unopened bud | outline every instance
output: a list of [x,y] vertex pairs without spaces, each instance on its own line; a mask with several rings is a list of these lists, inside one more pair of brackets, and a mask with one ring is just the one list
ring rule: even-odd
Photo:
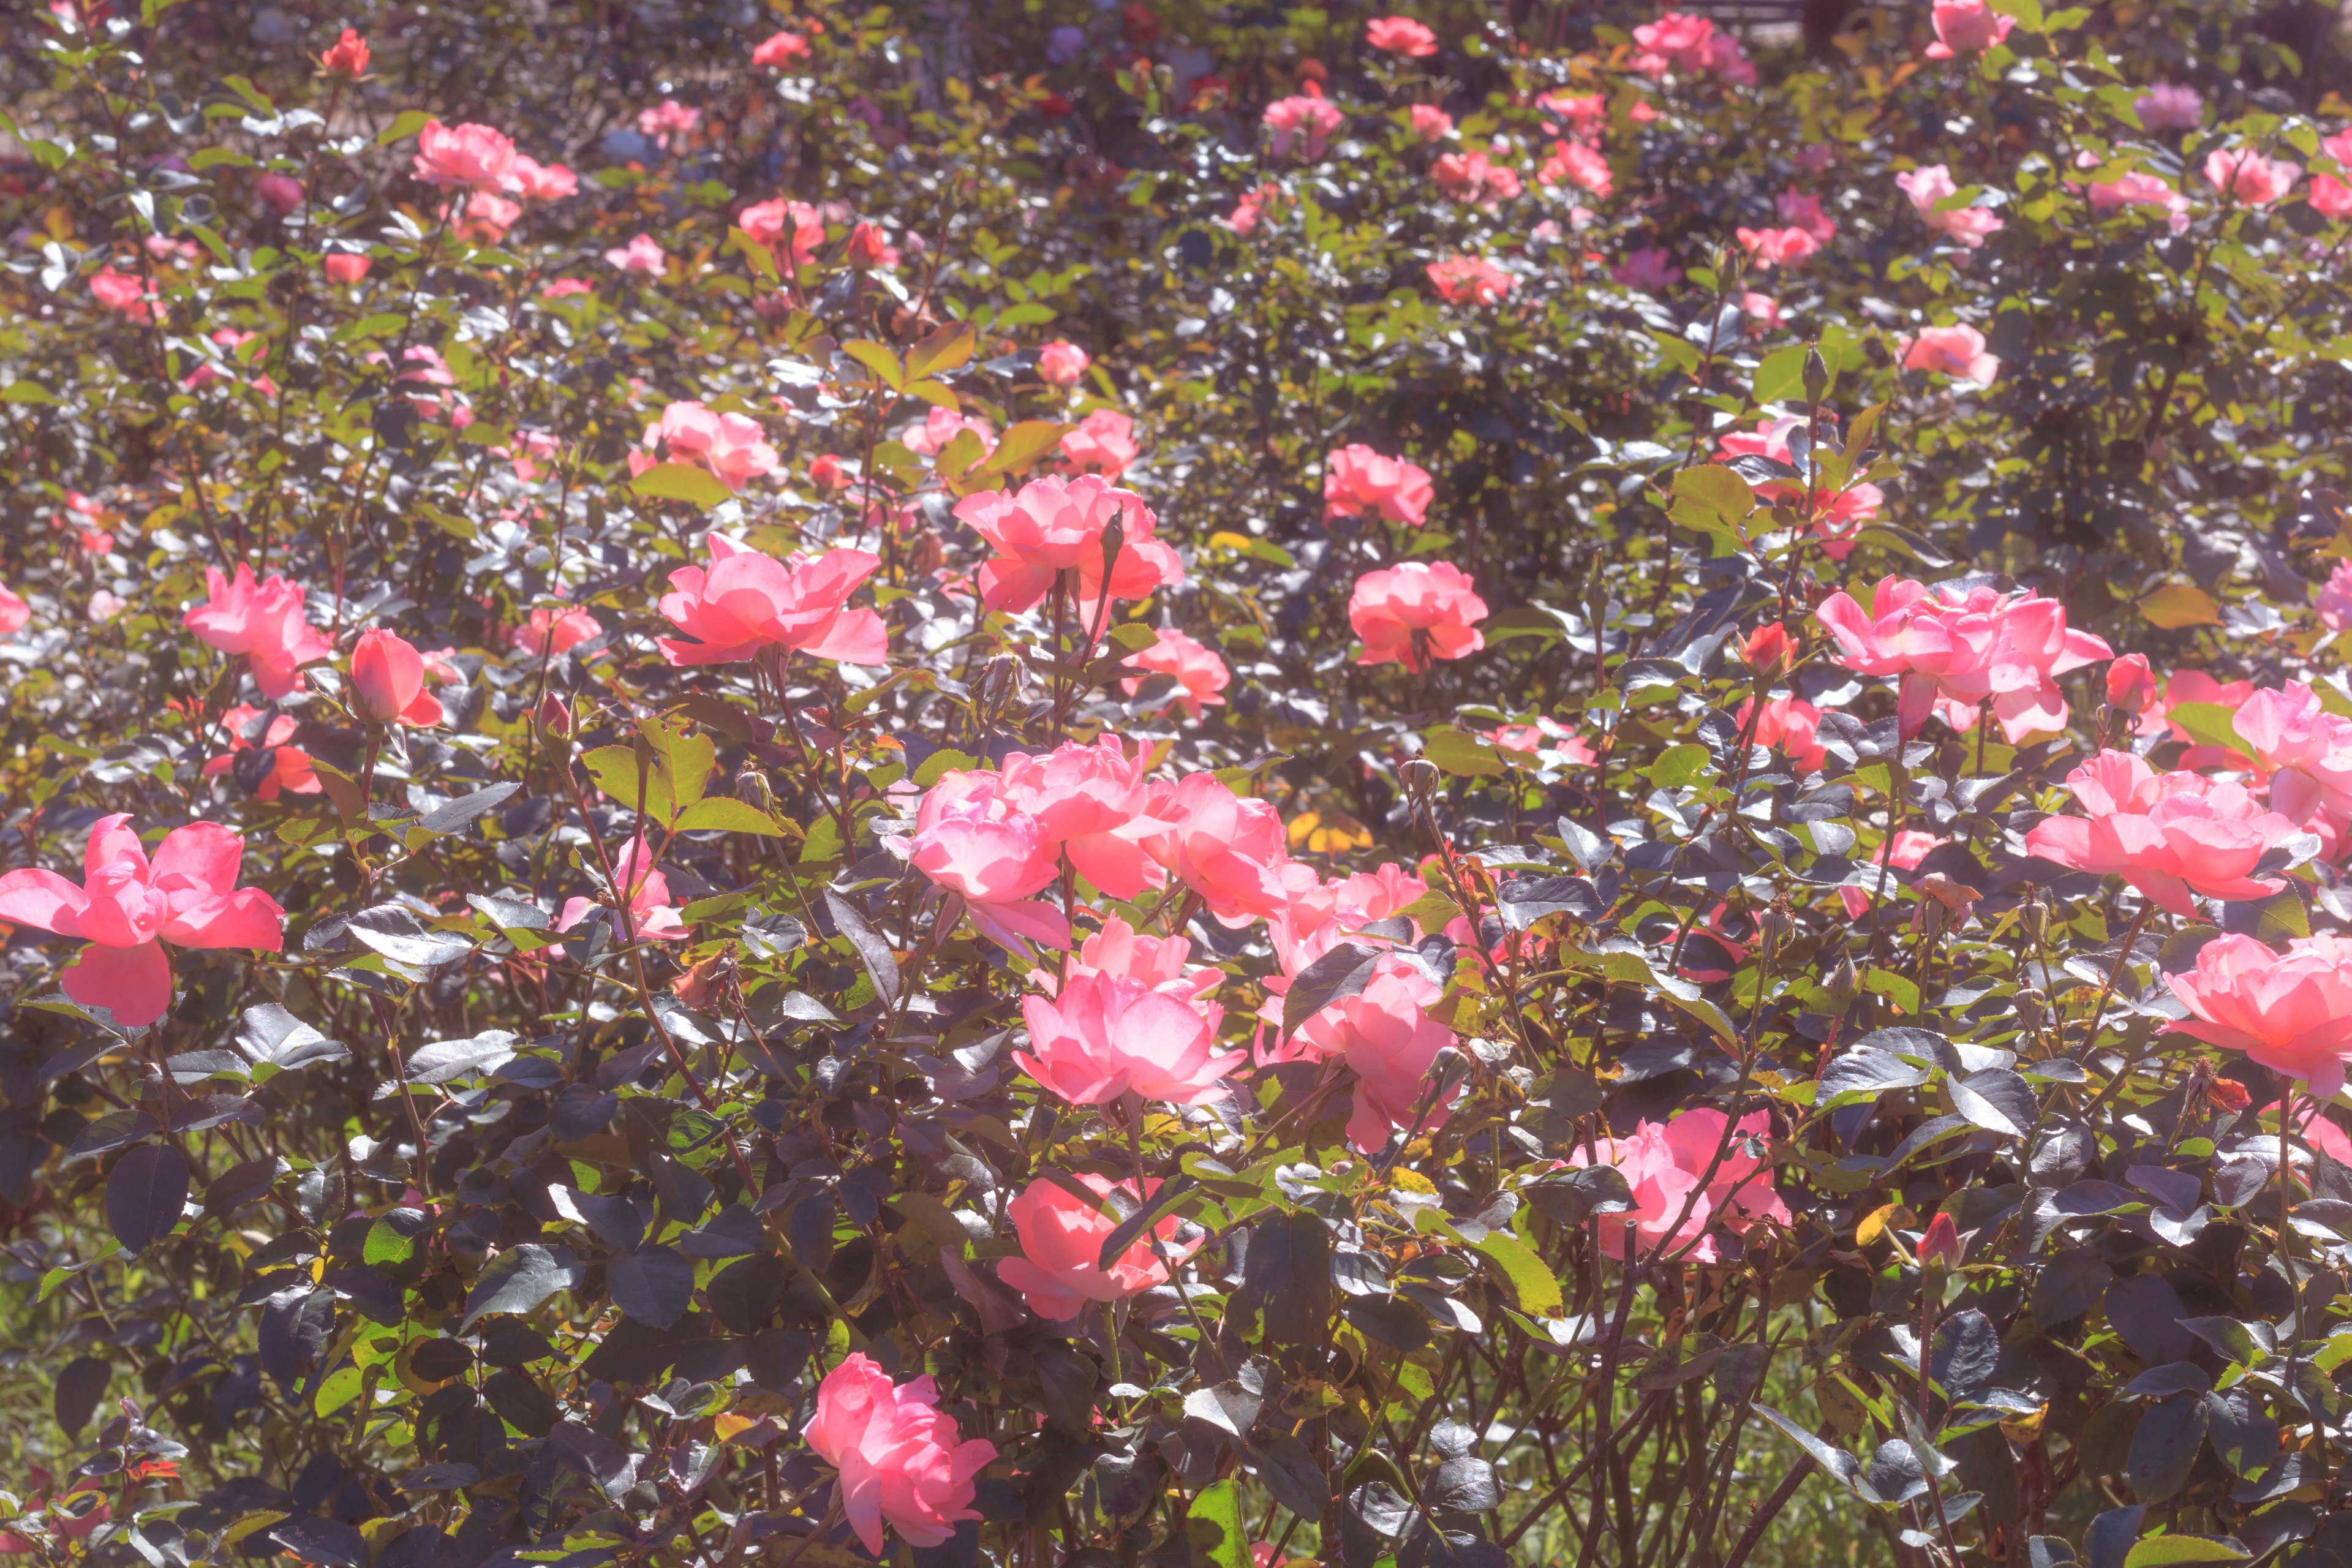
[[1932,941],[1943,933],[1948,921],[1948,912],[1940,900],[1929,898],[1921,900],[1915,909],[1912,922],[1912,929],[1915,933]]
[[735,797],[763,810],[772,809],[773,793],[765,776],[756,769],[747,768],[736,776],[733,791]]
[[1402,768],[1402,778],[1407,793],[1416,801],[1426,801],[1436,787],[1439,776],[1438,767],[1425,757],[1416,757],[1407,761]]
[[1776,619],[1750,634],[1739,644],[1742,659],[1750,669],[1761,676],[1776,676],[1786,672],[1793,663],[1794,643],[1783,624]]
[[2036,944],[2042,943],[2046,937],[2050,916],[2050,906],[2036,893],[2023,906],[2021,912],[2021,926],[2028,938]]
[[1818,348],[1808,348],[1803,368],[1803,385],[1810,402],[1819,403],[1826,394],[1830,384],[1830,371]]
[[1842,1016],[1851,1009],[1862,993],[1862,981],[1860,973],[1851,958],[1843,958],[1822,981],[1825,1004],[1833,1016]]
[[1433,1059],[1430,1071],[1438,1094],[1442,1096],[1466,1075],[1471,1065],[1470,1058],[1457,1047],[1449,1046],[1440,1049]]
[[536,721],[543,731],[556,737],[569,736],[572,727],[572,718],[569,706],[560,695],[551,692],[543,696],[536,712]]
[[1765,955],[1769,958],[1784,947],[1795,933],[1795,922],[1788,911],[1776,905],[1763,910],[1759,918],[1759,928],[1762,938]]
[[1959,1265],[1963,1255],[1964,1244],[1949,1214],[1938,1212],[1930,1222],[1918,1246],[1917,1258],[1923,1270],[1939,1274],[1948,1272]]
[[2048,1013],[2048,996],[2038,989],[2029,987],[2020,991],[2015,997],[2015,1007],[2021,1021],[2029,1028],[2038,1029]]
[[1103,575],[1106,584],[1111,580],[1117,562],[1124,544],[1125,531],[1122,512],[1114,514],[1103,531],[1101,537]]

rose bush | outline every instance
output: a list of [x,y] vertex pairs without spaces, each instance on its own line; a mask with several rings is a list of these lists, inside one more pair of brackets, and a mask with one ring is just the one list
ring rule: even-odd
[[6,530],[0,555],[0,1557],[175,1568],[285,1556],[330,1568],[836,1568],[1990,1564],[2351,1562],[2352,1101],[2351,522],[2345,507],[2352,79],[2326,29],[2213,5],[1805,6],[1807,33],[1631,6],[729,5],[239,7],[207,0],[59,0],[22,16],[0,58]]

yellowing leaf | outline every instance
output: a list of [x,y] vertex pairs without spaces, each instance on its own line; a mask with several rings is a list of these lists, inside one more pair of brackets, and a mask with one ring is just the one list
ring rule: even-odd
[[2189,626],[2221,624],[2216,604],[2209,595],[2191,584],[2167,584],[2139,602],[2138,607],[2144,619],[2161,629],[2177,629]]
[[1358,847],[1370,847],[1374,837],[1363,824],[1344,813],[1335,811],[1327,814],[1309,811],[1293,817],[1287,826],[1288,842],[1295,849],[1302,845],[1311,853],[1337,853]]
[[1864,1217],[1856,1226],[1856,1246],[1867,1246],[1878,1238],[1892,1226],[1914,1223],[1916,1217],[1906,1205],[1898,1202],[1885,1205]]

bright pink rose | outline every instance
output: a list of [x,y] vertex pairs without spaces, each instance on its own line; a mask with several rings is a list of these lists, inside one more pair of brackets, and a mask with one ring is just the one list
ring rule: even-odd
[[1166,884],[1166,873],[1146,850],[1143,844],[1168,826],[1149,816],[1149,747],[1131,756],[1119,740],[1107,734],[1091,746],[1070,741],[1045,754],[1011,753],[1001,769],[998,796],[1013,814],[1033,822],[1045,843],[1066,856],[1076,871],[1108,897],[1125,900]]
[[875,610],[847,608],[847,599],[880,565],[877,555],[840,546],[817,556],[778,561],[714,530],[708,537],[710,568],[686,566],[672,572],[659,608],[691,641],[665,637],[656,640],[667,660],[677,666],[741,662],[766,647],[856,664],[878,665],[887,661],[887,628]]
[[604,256],[608,264],[625,272],[657,277],[664,273],[667,264],[667,256],[661,246],[647,234],[640,233],[623,247],[606,249]]
[[1633,1212],[1601,1215],[1594,1223],[1602,1253],[1620,1259],[1655,1258],[1680,1253],[1688,1260],[1708,1264],[1718,1259],[1706,1233],[1714,1210],[1696,1172],[1685,1167],[1664,1123],[1639,1121],[1630,1138],[1596,1138],[1590,1152],[1580,1143],[1570,1154],[1569,1164],[1579,1169],[1593,1163],[1614,1165],[1625,1178],[1634,1206]]
[[1669,10],[1657,20],[1633,28],[1633,40],[1639,51],[1632,65],[1640,73],[1656,78],[1676,68],[1694,73],[1709,69],[1715,26],[1710,19]]
[[[1155,643],[1129,656],[1123,667],[1174,677],[1179,691],[1178,700],[1192,719],[1199,719],[1203,706],[1224,705],[1222,692],[1230,682],[1230,672],[1223,661],[1212,650],[1182,632],[1169,628],[1159,628]],[[1142,689],[1147,677],[1139,676],[1121,680],[1125,694],[1132,698]]]
[[844,257],[849,267],[864,269],[893,269],[900,263],[901,256],[898,247],[888,243],[885,230],[874,223],[861,220],[854,225],[845,241]]
[[303,795],[319,794],[322,787],[307,753],[289,744],[299,726],[292,715],[278,714],[257,734],[253,733],[262,710],[242,704],[229,708],[219,720],[219,728],[229,741],[230,752],[208,760],[201,771],[205,777],[218,776],[234,770],[236,753],[261,748],[274,752],[270,771],[254,789],[254,795],[265,801],[275,800],[281,792]]
[[[619,888],[626,889],[624,902],[627,911],[626,933],[634,940],[680,940],[691,934],[677,909],[669,903],[670,894],[666,878],[654,862],[651,852],[641,837],[632,839],[614,858],[613,869]],[[579,928],[600,905],[598,901],[576,896],[568,900],[558,916],[557,931],[568,932]]]
[[2152,85],[2136,102],[2135,109],[2143,127],[2151,132],[2166,130],[2193,130],[2201,124],[2204,104],[2200,95],[2192,88],[2170,84]]
[[[2333,839],[2352,817],[2352,720],[2326,711],[2309,685],[2290,681],[2283,689],[2253,691],[2236,703],[2233,725],[2260,772],[2268,777],[2270,805],[2296,825],[2318,827]],[[2175,693],[2173,700],[2192,700]]]
[[1239,796],[1205,771],[1156,788],[1149,806],[1150,815],[1168,826],[1147,842],[1156,858],[1201,899],[1210,913],[1226,926],[1236,929],[1283,910],[1291,900],[1279,873],[1289,858],[1283,824],[1274,807],[1261,798]]
[[1597,151],[1580,140],[1565,139],[1556,142],[1538,174],[1538,183],[1547,185],[1571,184],[1584,190],[1598,199],[1605,199],[1613,193],[1613,174],[1606,159]]
[[289,215],[301,207],[305,199],[304,189],[299,181],[286,174],[272,173],[260,175],[255,182],[255,192],[259,200],[280,216]]
[[1902,363],[1905,369],[1937,372],[1990,385],[1999,374],[2001,360],[1986,351],[1985,337],[1975,328],[1962,324],[1923,328],[1907,342]]
[[540,291],[540,298],[545,301],[570,297],[593,294],[593,286],[582,279],[566,278],[551,280]]
[[1991,210],[1972,205],[1947,208],[1940,205],[1958,195],[1958,189],[1946,164],[1926,165],[1895,177],[1895,184],[1908,196],[1919,218],[1930,228],[1973,250],[1981,247],[1985,238],[2006,226]]
[[2265,851],[2296,833],[2296,823],[2275,812],[2263,811],[2245,786],[2189,773],[2156,773],[2142,757],[2105,750],[2070,773],[2064,783],[2087,816],[2053,816],[2037,825],[2026,837],[2027,852],[2079,870],[2119,875],[2148,899],[2176,914],[2192,915],[2191,894],[2227,900],[2257,898],[2278,890],[2284,883],[2251,876]]
[[[1717,1109],[1700,1107],[1677,1114],[1665,1124],[1665,1140],[1680,1167],[1695,1179],[1706,1176],[1712,1163],[1715,1173],[1706,1180],[1706,1199],[1710,1211],[1732,1230],[1743,1232],[1759,1219],[1786,1226],[1794,1224],[1791,1213],[1772,1184],[1769,1160],[1748,1152],[1750,1143],[1766,1142],[1771,1130],[1769,1113],[1759,1110],[1739,1120],[1727,1150],[1723,1145],[1727,1116]],[[1716,1163],[1718,1149],[1724,1150],[1720,1163]]]
[[[0,584],[0,636],[12,635],[28,624],[31,615],[30,607],[26,601],[4,585]],[[1160,635],[1164,638],[1171,634],[1163,632]]]
[[1297,145],[1309,160],[1321,158],[1327,149],[1329,138],[1344,124],[1344,116],[1339,107],[1317,94],[1287,97],[1267,104],[1263,121],[1270,135],[1269,155],[1277,159],[1287,156]]
[[460,188],[498,192],[512,190],[517,153],[513,142],[490,127],[470,123],[449,127],[437,121],[428,121],[418,133],[418,151],[412,161],[415,176],[442,190]]
[[1160,1184],[1151,1180],[1139,1194],[1133,1179],[1115,1183],[1088,1172],[1058,1177],[1046,1175],[1032,1182],[1006,1205],[1024,1255],[999,1262],[998,1279],[1022,1291],[1031,1310],[1043,1318],[1064,1321],[1077,1318],[1087,1303],[1118,1301],[1169,1281],[1169,1264],[1154,1254],[1154,1238],[1179,1260],[1199,1247],[1175,1245],[1181,1222],[1172,1215],[1153,1224],[1151,1238],[1140,1237],[1107,1269],[1098,1265],[1100,1250],[1120,1221],[1100,1201],[1089,1202],[1063,1184],[1075,1183],[1101,1199],[1117,1191],[1132,1198],[1149,1198]]
[[2107,702],[2137,715],[2144,712],[2158,700],[2158,687],[2151,667],[2146,656],[2135,653],[2116,658],[2109,665],[2105,678]]
[[974,1478],[998,1457],[997,1447],[984,1439],[961,1441],[954,1418],[938,1410],[934,1379],[927,1373],[899,1386],[868,1356],[852,1352],[820,1382],[814,1415],[802,1434],[811,1448],[838,1469],[841,1501],[850,1525],[872,1555],[884,1557],[885,1524],[913,1547],[932,1547],[951,1540],[957,1523],[981,1517],[970,1505],[975,1494]]
[[162,1017],[172,1003],[172,969],[162,943],[197,948],[240,948],[281,952],[283,910],[270,896],[257,889],[237,889],[243,840],[227,827],[207,822],[190,823],[167,834],[151,861],[125,813],[102,817],[93,826],[85,852],[85,879],[81,887],[46,868],[19,869],[0,877],[0,919],[89,942],[63,973],[65,994],[84,1006],[103,1007],[124,1027],[142,1027]]
[[522,216],[522,208],[520,203],[489,192],[474,192],[466,199],[464,218],[457,224],[457,233],[476,244],[496,245]]
[[660,419],[646,428],[643,445],[649,451],[665,449],[668,459],[707,468],[732,489],[740,489],[747,481],[773,473],[782,460],[759,421],[741,413],[715,413],[698,401],[682,401],[667,404]]
[[320,64],[323,73],[356,80],[364,76],[369,68],[372,51],[366,39],[352,28],[343,27],[336,44],[331,47],[320,56]]
[[1045,343],[1039,351],[1037,371],[1041,379],[1055,386],[1068,387],[1076,384],[1090,365],[1090,356],[1082,349],[1064,340]]
[[1489,613],[1468,576],[1449,563],[1412,561],[1366,573],[1358,578],[1349,609],[1349,622],[1365,647],[1358,664],[1399,662],[1414,673],[1426,669],[1432,659],[1458,659],[1483,649],[1486,641],[1475,625]]
[[[1826,747],[1816,738],[1822,711],[1812,704],[1785,694],[1768,700],[1755,722],[1754,743],[1780,751],[1802,772],[1819,771],[1827,762]],[[1748,722],[1753,705],[1753,698],[1743,700],[1735,716],[1743,727]]]
[[983,418],[961,415],[935,405],[928,410],[921,423],[908,426],[899,436],[900,443],[918,455],[936,458],[962,432],[969,430],[979,441],[983,457],[993,448],[996,437],[994,426]]
[[602,635],[603,629],[593,614],[583,608],[575,606],[561,609],[543,607],[530,612],[524,625],[510,629],[509,638],[511,647],[541,657],[568,652],[572,647]]
[[1369,510],[1392,521],[1416,527],[1423,524],[1433,493],[1430,473],[1407,459],[1385,458],[1370,446],[1352,444],[1328,454],[1324,484],[1327,519],[1360,516]]
[[1760,268],[1794,265],[1814,255],[1821,247],[1813,235],[1800,227],[1758,229],[1742,226],[1736,229],[1736,237],[1748,252],[1752,264]]
[[977,929],[1003,945],[1025,952],[1024,942],[1034,941],[1057,949],[1069,946],[1069,929],[1063,912],[1033,897],[1055,882],[1061,864],[1055,847],[1034,818],[1016,813],[1003,795],[1001,775],[985,770],[949,771],[922,796],[909,848],[909,862],[933,882],[964,898]]
[[675,138],[680,142],[696,129],[701,118],[701,111],[673,100],[667,100],[639,110],[636,122],[640,133],[654,139],[657,145],[666,150],[670,148]]
[[[1091,474],[1072,479],[1045,478],[1027,482],[1017,493],[979,491],[958,502],[953,514],[979,532],[998,553],[980,570],[979,582],[987,609],[1023,612],[1043,600],[1063,572],[1076,569],[1076,610],[1091,621],[1106,596],[1111,603],[1145,598],[1160,587],[1183,582],[1184,570],[1173,550],[1154,536],[1157,520],[1139,497]],[[1115,519],[1121,528],[1118,549],[1106,574],[1104,538]]]
[[1347,1130],[1351,1144],[1368,1155],[1384,1148],[1393,1130],[1405,1129],[1411,1137],[1429,1133],[1444,1124],[1451,1109],[1442,1100],[1422,1112],[1433,1087],[1429,1075],[1436,1054],[1455,1042],[1453,1031],[1425,1015],[1423,1009],[1440,1000],[1444,991],[1404,959],[1384,956],[1376,963],[1373,977],[1361,992],[1329,1004],[1303,1023],[1293,1035],[1290,1047],[1306,1060],[1342,1060],[1356,1075],[1352,1109]]
[[2005,39],[2016,23],[2012,17],[1993,13],[1986,0],[1935,0],[1932,17],[1937,41],[1927,46],[1923,53],[1929,58],[1952,58],[1962,54],[1979,54]]
[[273,700],[286,696],[299,685],[300,666],[332,657],[332,647],[305,621],[303,591],[276,574],[257,584],[249,565],[240,564],[234,581],[207,567],[208,602],[185,611],[182,625],[203,641],[228,655],[244,654],[263,697]]
[[2338,222],[2352,214],[2352,186],[2332,175],[2315,174],[2306,195],[2307,203],[2324,216]]
[[339,252],[326,256],[323,264],[324,271],[331,281],[341,286],[352,286],[365,278],[371,268],[371,260],[367,256]]
[[579,183],[575,173],[562,163],[543,164],[520,153],[515,160],[512,173],[516,193],[529,199],[546,201],[568,197],[577,193]]
[[790,237],[791,258],[795,268],[812,261],[825,240],[825,225],[819,210],[806,203],[779,199],[745,207],[738,216],[737,224],[747,234],[774,251]]
[[2342,631],[2352,626],[2352,560],[2338,563],[2320,592],[2314,610],[2322,626],[2332,631]]
[[789,31],[778,31],[755,47],[751,56],[751,63],[754,67],[781,68],[796,59],[808,58],[812,51],[804,36]]
[[1129,979],[1188,1000],[1204,996],[1221,984],[1224,976],[1220,969],[1187,967],[1192,943],[1186,938],[1143,936],[1115,914],[1105,919],[1100,930],[1085,940],[1077,952],[1066,958],[1063,981],[1070,981],[1094,973]]
[[2324,1099],[2336,1095],[2344,1087],[2346,1053],[2352,1048],[2352,940],[2331,934],[2291,941],[2284,956],[2249,935],[2221,934],[2202,946],[2192,971],[2165,976],[2171,989],[2194,1017],[2168,1026],[2167,1033],[2179,1033],[2229,1049],[2242,1050],[2263,1067],[2305,1081],[2311,1093]]
[[1819,244],[1826,245],[1833,238],[1838,227],[1836,221],[1824,211],[1819,195],[1801,193],[1792,188],[1783,191],[1776,200],[1776,211],[1783,224],[1804,231]]
[[1059,450],[1076,471],[1098,473],[1107,479],[1115,480],[1136,458],[1139,449],[1133,438],[1133,421],[1129,416],[1106,408],[1088,415],[1077,426],[1062,436]]
[[1454,121],[1450,114],[1434,105],[1415,104],[1409,110],[1409,121],[1413,134],[1423,142],[1434,142],[1443,140],[1453,132]]
[[1438,190],[1449,198],[1490,211],[1521,194],[1521,182],[1516,171],[1495,163],[1485,151],[1473,149],[1440,156],[1432,168],[1432,178]]
[[1128,978],[1095,973],[1068,981],[1055,999],[1030,995],[1022,1002],[1031,1046],[1013,1058],[1037,1083],[1073,1105],[1109,1103],[1132,1091],[1145,1099],[1181,1105],[1200,1104],[1218,1095],[1224,1076],[1247,1059],[1246,1051],[1217,1052],[1216,1031],[1223,1011],[1217,1004],[1194,1004]]
[[1393,16],[1368,20],[1365,37],[1371,47],[1412,58],[1424,58],[1436,54],[1438,47],[1436,36],[1427,26],[1410,18]]
[[1864,675],[1900,675],[1903,732],[1911,736],[1935,710],[1958,731],[1974,725],[1978,706],[1989,701],[2011,744],[2020,743],[2028,734],[2063,730],[2071,711],[2053,677],[2114,655],[2102,638],[2067,626],[2063,605],[2029,592],[2013,597],[1989,587],[1927,586],[1889,575],[1875,587],[1870,613],[1842,590],[1820,605],[1816,617],[1840,644],[1839,664]]
[[1429,264],[1424,272],[1442,300],[1454,304],[1486,304],[1500,300],[1515,290],[1517,277],[1481,257],[1460,255]]
[[416,648],[404,638],[377,627],[362,633],[354,647],[351,665],[351,698],[354,714],[379,723],[397,722],[409,727],[428,727],[443,723],[445,716],[438,700],[425,690],[424,660]]
[[137,321],[150,321],[156,318],[160,307],[147,299],[144,283],[138,276],[117,271],[110,265],[93,275],[90,283],[92,294],[104,308]]
[[1741,294],[1740,309],[1750,323],[1749,331],[1751,336],[1759,335],[1781,324],[1783,313],[1781,305],[1770,296],[1751,291]]
[[2243,147],[2218,149],[2209,154],[2202,168],[2206,178],[2219,189],[2231,195],[2238,202],[2250,206],[2265,206],[2284,195],[2301,175],[2302,168],[2292,162],[2269,160],[2253,148]]

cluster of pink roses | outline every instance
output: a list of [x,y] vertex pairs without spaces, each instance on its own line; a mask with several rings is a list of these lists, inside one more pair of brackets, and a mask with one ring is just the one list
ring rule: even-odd
[[1612,1164],[1627,1179],[1633,1210],[1603,1215],[1596,1222],[1601,1247],[1612,1258],[1653,1260],[1679,1258],[1704,1264],[1719,1260],[1709,1228],[1717,1224],[1740,1233],[1759,1220],[1790,1225],[1793,1216],[1772,1185],[1767,1162],[1751,1150],[1769,1133],[1769,1113],[1755,1111],[1730,1127],[1726,1113],[1707,1107],[1685,1111],[1664,1123],[1642,1121],[1628,1138],[1596,1138],[1591,1150],[1576,1149],[1568,1162],[1573,1168]]
[[2058,602],[2029,592],[2012,595],[1987,586],[1937,585],[1889,576],[1876,584],[1869,611],[1842,590],[1822,603],[1815,615],[1839,646],[1838,662],[1860,674],[1901,678],[1899,709],[1905,735],[1916,734],[1932,712],[1962,732],[1974,726],[1979,708],[1988,707],[2012,745],[2033,733],[2063,731],[2071,712],[2054,677],[2114,655],[2103,638],[2068,626],[2064,608]]

